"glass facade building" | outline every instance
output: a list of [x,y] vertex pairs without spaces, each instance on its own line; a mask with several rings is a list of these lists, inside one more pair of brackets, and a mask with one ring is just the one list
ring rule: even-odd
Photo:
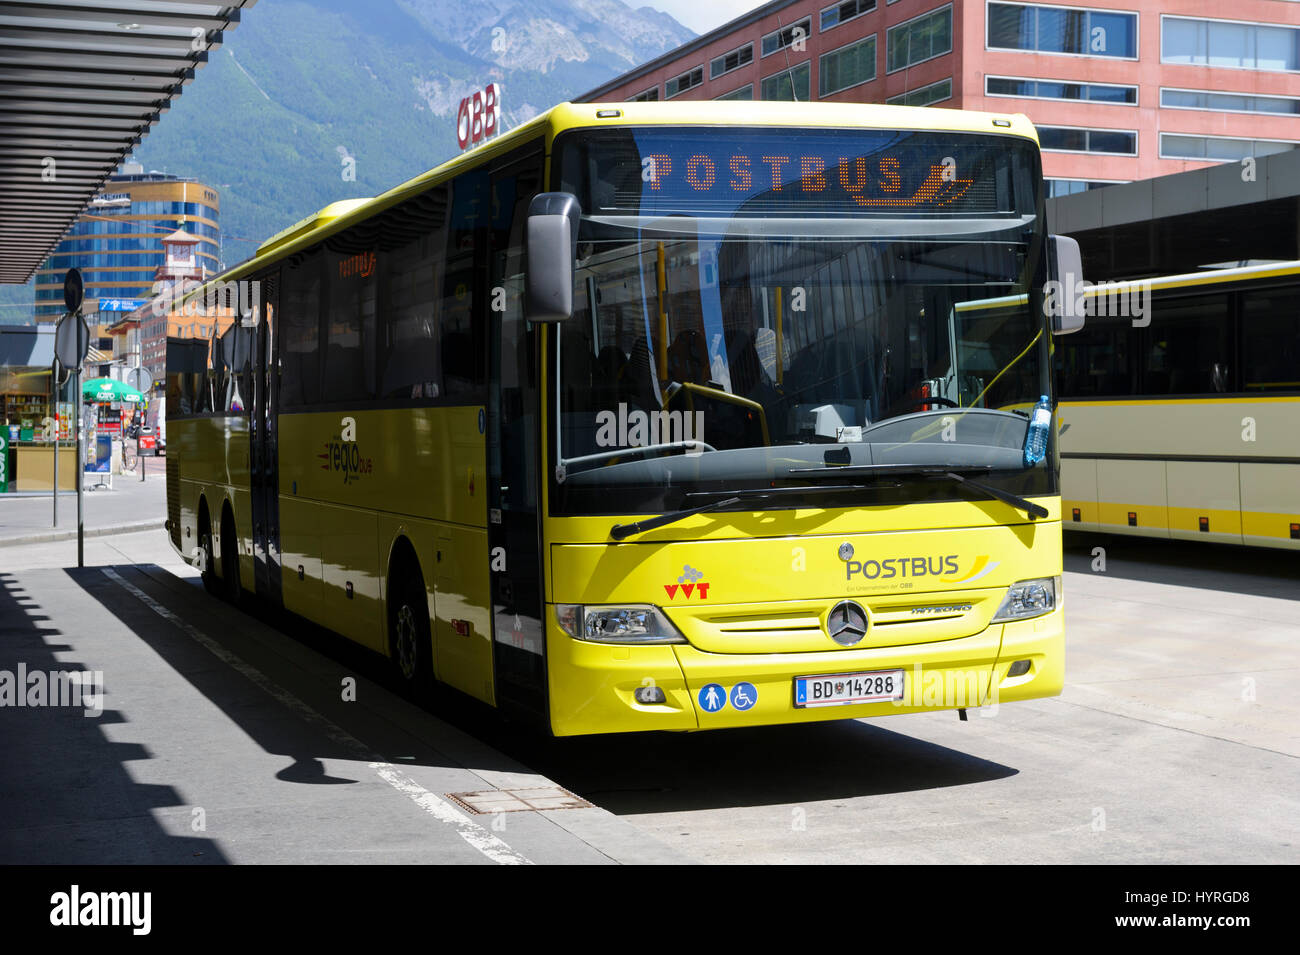
[[215,189],[193,179],[170,176],[128,165],[121,174],[111,177],[35,274],[35,315],[38,322],[57,320],[63,313],[63,279],[68,269],[75,267],[83,272],[87,299],[136,300],[149,298],[158,267],[164,263],[162,239],[180,228],[199,239],[196,256],[207,274],[219,271],[220,257],[219,197]]

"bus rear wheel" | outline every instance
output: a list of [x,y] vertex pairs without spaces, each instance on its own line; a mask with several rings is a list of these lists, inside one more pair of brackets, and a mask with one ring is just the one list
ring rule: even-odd
[[223,515],[221,533],[221,567],[224,586],[224,598],[233,605],[239,605],[242,594],[239,567],[238,541],[236,537],[233,519],[228,512]]
[[201,518],[199,530],[199,545],[201,564],[201,580],[206,591],[215,596],[220,595],[221,590],[220,581],[216,573],[215,553],[209,518],[205,512]]
[[431,638],[426,591],[418,573],[406,572],[395,578],[390,587],[390,598],[388,604],[390,653],[396,674],[404,691],[412,697],[425,697],[432,691]]

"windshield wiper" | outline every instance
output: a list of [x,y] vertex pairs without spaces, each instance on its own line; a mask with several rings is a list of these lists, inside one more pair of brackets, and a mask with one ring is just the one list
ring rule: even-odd
[[755,489],[727,492],[693,492],[685,496],[689,498],[719,493],[730,494],[724,499],[707,503],[697,507],[670,512],[651,518],[627,524],[617,524],[610,528],[610,534],[617,542],[632,535],[659,528],[697,514],[723,509],[744,500],[758,499],[792,493],[829,493],[861,490],[859,485],[816,485],[812,486],[796,486],[765,489]]
[[[899,465],[848,465],[816,468],[790,468],[788,474],[872,475],[914,475],[943,477],[971,488],[1026,512],[1031,519],[1049,517],[1049,510],[1020,496],[966,477],[956,472],[953,466],[940,465],[934,466]],[[993,470],[992,465],[960,465],[961,470],[988,472]]]
[[[601,461],[631,456],[637,456],[653,452],[670,451],[682,451],[689,454],[716,451],[711,445],[699,440],[685,440],[644,446],[614,449],[609,451],[570,458],[562,459],[559,466],[566,475],[571,466],[577,464],[591,464]],[[565,479],[559,476],[561,482]]]

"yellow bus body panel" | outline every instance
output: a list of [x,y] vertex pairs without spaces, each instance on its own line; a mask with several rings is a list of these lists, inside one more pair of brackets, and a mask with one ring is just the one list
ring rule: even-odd
[[[1263,546],[1300,550],[1300,511],[1295,490],[1300,484],[1300,464],[1290,463],[1299,444],[1294,423],[1300,415],[1300,397],[1264,395],[1175,399],[1111,399],[1062,402],[1058,410],[1061,433],[1063,510],[1066,529]],[[1186,456],[1187,460],[1149,459],[1149,455]]]
[[[487,476],[481,405],[403,409],[318,412],[282,415],[279,420],[279,491],[285,608],[382,653],[389,654],[386,593],[393,548],[404,538],[414,550],[429,601],[435,675],[442,681],[488,703],[494,702],[486,520]],[[468,625],[466,635],[456,631],[454,620]]]
[[[970,707],[1060,694],[1063,685],[1064,637],[1061,607],[1039,618],[1003,624],[990,622],[1011,583],[1062,574],[1059,498],[1040,498],[1050,515],[1029,523],[1022,513],[996,501],[936,503],[893,508],[702,515],[620,543],[552,544],[549,551],[551,591],[546,624],[552,731],[559,735],[648,730],[686,730],[852,718]],[[689,641],[685,644],[626,646],[573,639],[558,625],[554,604],[648,604],[657,605]],[[802,708],[794,705],[795,677],[903,669],[905,697],[896,701]],[[842,647],[827,635],[826,618],[833,605],[846,598],[859,602],[869,614],[869,633],[858,646]],[[698,695],[711,682],[729,690],[741,681],[754,685],[758,701],[749,709],[703,710]],[[576,536],[575,527],[609,526],[630,518],[552,519],[559,536]],[[639,704],[632,694],[646,684],[662,688],[668,700],[662,704]],[[1008,679],[1006,672],[1014,660],[1030,660],[1029,673]],[[852,544],[854,565],[839,558],[840,546]]]

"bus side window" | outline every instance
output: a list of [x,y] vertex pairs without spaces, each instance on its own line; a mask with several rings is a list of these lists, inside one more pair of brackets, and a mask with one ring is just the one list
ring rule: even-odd
[[451,188],[450,230],[446,250],[446,273],[443,283],[439,316],[442,375],[446,396],[472,398],[479,394],[485,382],[485,362],[487,350],[484,321],[475,321],[479,260],[478,252],[483,240],[485,208],[489,201],[486,169],[471,169],[453,181]]
[[1242,299],[1241,367],[1243,376],[1242,387],[1247,392],[1288,391],[1300,390],[1300,292],[1294,287],[1245,292]]
[[306,253],[304,258],[283,268],[281,370],[281,390],[282,408],[291,408],[317,404],[321,401],[320,347],[320,276],[322,253],[318,246]]
[[324,364],[323,390],[327,401],[363,401],[375,397],[375,358],[377,270],[377,253],[373,242],[358,242],[352,235],[346,234],[326,244],[331,246],[325,254],[325,279],[328,293],[325,297]]
[[424,400],[440,398],[444,393],[438,313],[441,303],[443,258],[447,243],[449,187],[441,184],[385,214],[378,264],[382,305],[378,343],[380,354],[377,391],[380,398],[388,400]]
[[1231,317],[1228,294],[1155,301],[1150,325],[1147,329],[1146,348],[1142,358],[1142,393],[1153,395],[1204,394],[1235,390],[1236,385],[1231,370]]

